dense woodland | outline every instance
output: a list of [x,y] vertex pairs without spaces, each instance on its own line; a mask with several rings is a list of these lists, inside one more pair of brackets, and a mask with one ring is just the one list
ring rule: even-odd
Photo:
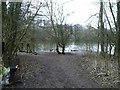
[[[101,51],[99,52],[100,51],[97,52],[105,58],[112,58],[118,62],[119,70],[119,77],[120,75],[120,1],[116,2],[112,2],[112,0],[108,0],[108,2],[107,3],[102,0],[98,0],[99,4],[98,2],[99,9],[98,13],[94,15],[89,18],[90,19],[95,16],[98,20],[96,24],[97,27],[93,27],[90,23],[88,25],[84,26],[83,26],[79,24],[74,25],[70,25],[66,23],[66,19],[72,14],[64,14],[64,10],[63,5],[60,5],[56,2],[51,1],[53,0],[45,0],[42,2],[40,2],[36,5],[29,1],[25,2],[3,2],[1,3],[2,9],[2,42],[4,43],[4,47],[3,58],[5,64],[7,67],[10,63],[10,60],[13,59],[17,52],[25,51],[32,52],[30,53],[35,52],[35,50],[36,44],[43,43],[47,42],[55,44],[56,52],[59,54],[65,54],[65,50],[66,46],[67,45],[71,42],[73,42],[78,43],[76,42],[85,43],[94,43],[98,44],[98,50],[100,47]],[[114,54],[111,54],[111,51],[114,47]],[[62,48],[62,51],[58,50]]]

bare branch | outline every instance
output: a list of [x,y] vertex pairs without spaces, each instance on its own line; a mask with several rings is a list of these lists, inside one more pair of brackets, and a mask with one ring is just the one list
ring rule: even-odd
[[89,21],[91,18],[96,16],[100,13],[96,13],[96,14],[91,15],[85,22]]
[[113,19],[115,26],[117,32],[117,24],[114,13],[113,12],[112,6],[110,0],[109,1],[109,6]]

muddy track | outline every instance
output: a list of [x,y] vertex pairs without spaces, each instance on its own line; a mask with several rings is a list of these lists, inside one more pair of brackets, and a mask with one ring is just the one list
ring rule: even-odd
[[22,74],[23,75],[22,82],[21,84],[17,84],[11,87],[20,88],[96,88],[100,87],[97,83],[90,79],[90,77],[88,77],[88,73],[80,69],[82,68],[79,63],[81,62],[82,58],[82,56],[74,55],[58,55],[54,53],[44,53],[46,54],[34,55],[19,55],[21,67],[21,71],[20,71]]

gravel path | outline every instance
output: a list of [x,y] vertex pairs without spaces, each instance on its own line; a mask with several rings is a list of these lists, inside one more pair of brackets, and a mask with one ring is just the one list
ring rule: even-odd
[[21,73],[23,76],[23,83],[14,85],[13,87],[18,88],[100,88],[100,86],[95,82],[88,77],[88,73],[87,72],[82,70],[81,68],[82,68],[79,63],[81,62],[82,58],[82,56],[76,55],[68,55],[70,54],[64,55],[58,55],[54,53],[42,53],[44,54],[36,55],[27,55],[29,54],[23,55],[19,55],[20,59],[21,69]]

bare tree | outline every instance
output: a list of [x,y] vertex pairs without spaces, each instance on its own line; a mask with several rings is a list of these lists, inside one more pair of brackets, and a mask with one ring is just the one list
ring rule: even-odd
[[[49,19],[51,23],[52,29],[54,32],[54,34],[52,36],[54,39],[56,46],[56,50],[58,54],[65,54],[65,53],[64,50],[65,52],[65,47],[68,42],[70,39],[71,34],[71,30],[72,28],[65,24],[66,22],[67,15],[68,16],[70,15],[68,14],[65,15],[64,13],[63,6],[56,3],[57,2],[52,2],[52,0],[48,1],[44,1],[46,2],[48,13],[47,11],[48,15],[47,13],[48,19]],[[60,52],[59,48],[62,48],[62,52]]]
[[9,59],[13,58],[14,57],[16,52],[18,51],[21,41],[23,40],[27,33],[29,28],[35,17],[40,9],[41,5],[40,4],[35,13],[31,13],[30,10],[30,8],[29,8],[31,4],[30,2],[27,6],[28,7],[23,9],[23,5],[22,7],[23,3],[21,2],[8,2],[8,4],[5,3],[7,2],[2,2],[2,20],[3,24],[2,27],[3,33],[2,31],[3,36],[4,48],[3,58],[5,63],[5,65],[9,65],[10,64],[10,60],[9,61],[8,58],[9,56]]

